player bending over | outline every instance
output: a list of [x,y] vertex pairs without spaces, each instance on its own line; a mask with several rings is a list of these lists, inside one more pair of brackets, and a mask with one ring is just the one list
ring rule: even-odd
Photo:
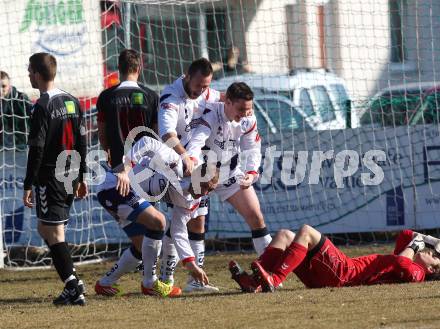
[[[156,201],[161,200],[173,204],[171,225],[170,229],[172,238],[177,250],[178,256],[195,280],[203,285],[208,285],[209,281],[204,271],[195,263],[195,257],[188,239],[187,222],[191,219],[198,207],[202,197],[215,188],[217,178],[209,167],[202,168],[202,165],[194,171],[193,178],[183,178],[184,166],[180,157],[175,151],[158,141],[149,137],[142,137],[125,156],[126,165],[124,170],[128,173],[131,169],[131,163],[135,164],[132,170],[131,184],[137,194],[144,198]],[[207,177],[205,183],[195,180],[196,175],[203,176],[199,171],[208,170],[203,177]],[[194,187],[196,182],[200,187],[199,191]],[[209,179],[210,173],[212,177]]]
[[[294,272],[307,288],[312,288],[353,286],[391,283],[420,282],[429,279],[434,279],[440,272],[440,258],[437,252],[440,248],[440,240],[436,238],[408,230],[402,231],[396,241],[394,253],[389,255],[373,254],[354,258],[350,258],[333,245],[331,241],[311,226],[303,225],[296,234],[288,230],[280,230],[261,256],[250,265],[254,275],[252,276],[241,270],[237,262],[231,260],[229,267],[233,278],[245,292],[273,292],[286,278],[289,273]],[[432,246],[434,249],[425,248],[425,244]]]
[[[157,278],[156,271],[157,258],[160,252],[165,224],[163,215],[145,199],[140,197],[131,187],[127,195],[122,196],[117,189],[118,178],[111,170],[107,170],[105,180],[98,188],[97,196],[100,203],[117,221],[132,242],[132,246],[124,251],[117,263],[100,279],[95,283],[95,292],[100,295],[112,296],[121,295],[122,290],[118,283],[119,278],[124,274],[133,271],[143,262],[143,278],[141,289],[143,294],[173,297],[181,294],[180,288],[162,282]],[[173,159],[166,158],[164,151],[165,145],[151,138],[141,139],[141,145],[152,153],[160,155],[163,162],[167,162],[172,165]],[[139,164],[134,167],[134,171],[139,172],[149,165],[150,158],[146,156],[143,158],[138,155]],[[134,144],[133,149],[139,150],[139,144]],[[130,164],[127,169],[132,169]]]

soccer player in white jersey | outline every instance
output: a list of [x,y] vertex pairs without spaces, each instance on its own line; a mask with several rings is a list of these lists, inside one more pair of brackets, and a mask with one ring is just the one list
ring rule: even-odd
[[[209,88],[213,73],[212,65],[207,59],[201,58],[189,65],[187,74],[177,79],[170,85],[166,86],[161,95],[158,116],[158,128],[160,136],[168,145],[172,145],[175,151],[181,156],[186,168],[185,175],[189,176],[195,164],[186,156],[185,146],[190,137],[192,121],[203,114],[198,110],[204,107],[204,103],[220,101],[221,93]],[[199,266],[203,266],[205,249],[205,217],[208,212],[208,197],[202,199],[199,209],[194,214],[194,218],[188,222],[189,239]],[[176,252],[170,238],[170,233],[168,230],[163,240],[161,277],[164,281],[172,283],[173,279],[174,268],[177,262]],[[200,285],[190,277],[184,291],[187,292],[200,291],[217,292],[217,288],[210,285]]]
[[[202,148],[208,148],[218,156],[214,161],[219,161],[221,165],[220,170],[219,184],[215,191],[222,201],[228,201],[245,220],[251,229],[253,244],[257,254],[261,255],[272,239],[265,225],[258,198],[252,185],[258,178],[258,170],[261,160],[261,141],[257,129],[257,123],[256,118],[252,111],[253,92],[244,82],[238,82],[230,85],[226,93],[226,99],[224,103],[219,102],[206,104],[203,116],[197,120],[195,127],[192,132],[191,139],[187,146],[187,152],[190,157],[202,161]],[[240,164],[240,153],[246,154],[246,163]]]

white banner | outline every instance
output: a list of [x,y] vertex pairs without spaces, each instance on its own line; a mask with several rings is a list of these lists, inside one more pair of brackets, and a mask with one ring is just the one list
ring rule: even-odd
[[[305,223],[312,225],[327,233],[358,232],[396,230],[407,227],[422,229],[440,227],[440,135],[439,126],[413,126],[394,129],[359,129],[321,132],[313,131],[300,132],[289,139],[284,136],[271,142],[263,151],[263,173],[256,188],[267,225],[271,232],[282,228],[295,229]],[[249,230],[243,219],[228,205],[221,204],[214,195],[211,199],[209,226],[211,234],[220,237],[249,236]]]
[[56,0],[52,1],[32,0],[3,0],[1,4],[0,20],[7,31],[0,33],[0,42],[2,49],[0,53],[0,67],[10,75],[13,84],[20,90],[36,96],[36,91],[31,89],[27,69],[29,56],[37,52],[48,52],[55,56],[58,64],[56,82],[58,87],[78,97],[96,97],[103,88],[103,64],[101,42],[100,9],[99,1],[90,1],[76,0],[66,1]]

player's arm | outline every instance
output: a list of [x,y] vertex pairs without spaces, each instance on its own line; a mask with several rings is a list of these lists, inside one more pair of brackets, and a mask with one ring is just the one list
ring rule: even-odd
[[105,124],[106,123],[102,122],[98,121],[98,138],[102,149],[106,151],[108,151],[108,146],[105,129],[106,129]]
[[413,261],[415,253],[422,251],[425,247],[425,243],[422,235],[412,231],[413,235],[413,236],[412,240],[408,243],[398,255],[401,256],[408,258]]
[[197,119],[193,120],[192,124],[194,125],[193,131],[190,139],[187,145],[187,152],[189,156],[193,161],[201,163],[203,156],[202,150],[211,134],[217,127],[215,123],[216,121],[216,111],[209,109],[209,111],[205,111],[205,114],[201,117]]
[[86,181],[84,180],[84,176],[87,171],[86,158],[87,149],[86,130],[84,117],[80,107],[79,103],[76,104],[79,110],[79,118],[78,123],[79,125],[77,135],[77,140],[75,144],[75,149],[80,155],[79,181],[75,191],[75,197],[81,198],[85,198],[88,193],[88,189]]
[[178,206],[174,206],[173,209],[172,218],[170,226],[170,229],[173,242],[176,248],[177,253],[183,264],[190,272],[193,277],[198,281],[204,284],[210,283],[206,274],[195,262],[195,256],[190,245],[188,236],[187,223],[191,218],[191,212]]
[[139,163],[144,156],[148,155],[151,159],[150,164],[150,168],[164,175],[171,168],[179,177],[183,177],[182,168],[182,162],[180,156],[172,149],[165,144],[151,137],[144,136],[135,143],[129,152],[125,156],[125,163],[127,166],[131,163]]
[[105,110],[103,102],[103,98],[102,94],[98,97],[97,104],[97,108],[98,114],[97,112],[98,133],[98,138],[102,149],[108,153],[109,152],[107,139],[106,135],[105,114]]
[[188,177],[191,173],[194,165],[187,155],[186,150],[179,140],[176,129],[177,129],[178,118],[179,110],[179,100],[170,94],[165,94],[161,96],[160,106],[158,113],[158,125],[159,135],[164,142],[170,147],[174,149],[182,158],[182,160],[186,167],[185,174]]
[[429,235],[425,235],[411,230],[404,230],[397,236],[395,245],[394,254],[398,255],[407,248],[416,237],[418,237],[418,240],[422,240],[428,246],[440,253],[440,239],[434,237]]
[[23,201],[25,206],[32,208],[33,204],[32,186],[35,184],[38,173],[39,172],[44,154],[44,150],[48,126],[48,118],[46,112],[43,108],[36,104],[33,112],[30,131],[28,141],[29,149],[26,174],[23,189],[24,187]]
[[252,184],[258,180],[259,175],[258,171],[260,166],[261,160],[261,140],[260,136],[258,132],[256,116],[252,115],[243,119],[245,123],[242,127],[242,132],[243,134],[240,139],[240,149],[244,156],[245,160],[243,164],[244,168],[245,175],[244,179],[240,183],[241,187],[245,189],[252,185]]
[[158,112],[160,104],[159,103],[159,99],[158,95],[154,92],[154,97],[152,101],[151,110],[152,108],[151,115],[151,127],[150,127],[157,135],[158,131]]

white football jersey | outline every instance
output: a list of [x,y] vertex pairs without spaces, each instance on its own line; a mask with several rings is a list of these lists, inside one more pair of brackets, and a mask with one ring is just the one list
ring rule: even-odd
[[[230,121],[226,116],[224,110],[224,103],[217,102],[215,103],[207,103],[203,111],[205,113],[198,119],[194,120],[196,124],[192,132],[191,139],[187,146],[187,151],[190,156],[197,159],[199,163],[203,161],[203,156],[202,149],[205,145],[209,150],[214,151],[217,157],[215,161],[220,162],[222,168],[229,166],[230,169],[226,179],[232,177],[236,168],[240,165],[242,170],[246,173],[252,173],[257,175],[261,160],[261,140],[257,128],[257,123],[255,115],[242,118],[240,122]],[[246,160],[244,164],[240,164],[240,154],[245,152]],[[213,161],[211,158],[207,161]]]
[[191,127],[191,121],[196,118],[200,117],[202,114],[201,110],[207,102],[217,102],[220,98],[220,93],[217,91],[209,88],[200,96],[196,99],[190,99],[185,91],[183,85],[184,75],[176,80],[171,85],[167,85],[161,93],[159,110],[158,113],[158,124],[159,136],[161,137],[168,133],[172,132],[176,134],[184,147],[190,139]]

